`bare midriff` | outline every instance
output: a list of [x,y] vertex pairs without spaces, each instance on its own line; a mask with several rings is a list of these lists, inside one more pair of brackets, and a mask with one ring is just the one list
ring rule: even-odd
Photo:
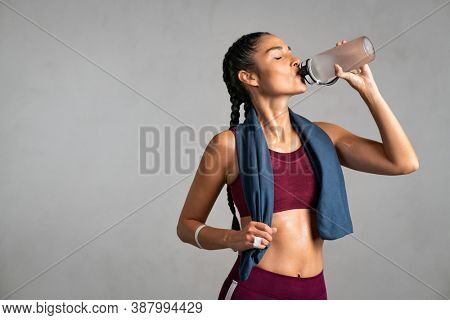
[[[271,227],[277,227],[277,232],[272,235],[272,242],[260,261],[256,266],[262,269],[287,276],[307,278],[317,275],[323,270],[323,241],[318,232],[316,218],[316,212],[308,208],[297,208],[273,213]],[[231,184],[238,178],[239,170],[235,150],[232,163],[227,176],[227,184]],[[293,145],[289,144],[289,151],[296,150],[301,147],[301,141],[296,133],[292,139]],[[241,219],[241,228],[243,229],[251,220],[251,216],[243,216]]]
[[[276,273],[294,277],[300,277],[304,278],[314,276],[320,273],[323,269],[323,239],[318,235],[316,220],[314,211],[310,209],[293,209],[274,213],[272,217],[272,227],[277,227],[277,232],[272,235],[272,242],[260,261],[256,266],[262,269]],[[241,227],[244,228],[251,221],[251,217],[246,216],[241,218]]]

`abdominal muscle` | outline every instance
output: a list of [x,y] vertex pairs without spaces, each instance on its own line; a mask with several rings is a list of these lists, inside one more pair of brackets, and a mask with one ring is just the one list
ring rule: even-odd
[[[323,240],[318,233],[315,214],[311,209],[293,209],[275,213],[273,214],[271,227],[277,227],[277,232],[272,235],[272,242],[260,261],[256,266],[262,269],[287,276],[307,278],[314,276],[320,273],[323,269]],[[251,217],[247,216],[241,218],[241,222],[242,230],[251,221]]]
[[[323,270],[323,257],[322,253],[323,245],[323,241],[318,232],[316,220],[316,214],[313,210],[306,208],[294,209],[273,213],[271,227],[277,227],[277,232],[272,237],[272,242],[260,261],[256,266],[262,269],[284,275],[303,278],[315,276]],[[235,151],[227,179],[227,184],[231,184],[238,178],[239,169]],[[241,217],[241,224],[242,230],[251,220],[250,216]],[[297,150],[300,146],[299,136],[295,134],[293,140],[295,140],[293,150]],[[228,133],[233,137],[231,131]]]

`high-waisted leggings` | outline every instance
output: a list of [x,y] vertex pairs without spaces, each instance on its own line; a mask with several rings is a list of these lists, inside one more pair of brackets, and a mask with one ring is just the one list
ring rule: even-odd
[[218,299],[221,300],[271,300],[275,299],[286,300],[327,300],[327,294],[323,270],[317,275],[310,277],[296,277],[284,275],[268,271],[256,266],[253,267],[247,280],[243,281],[239,281],[239,274],[238,270],[240,259],[239,255],[228,276],[223,283]]

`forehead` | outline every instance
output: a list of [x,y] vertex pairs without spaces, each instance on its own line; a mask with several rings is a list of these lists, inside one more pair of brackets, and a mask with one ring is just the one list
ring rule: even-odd
[[257,52],[262,55],[269,54],[265,51],[273,47],[279,46],[283,47],[283,49],[288,47],[288,46],[284,41],[284,40],[276,36],[272,35],[266,35],[262,37],[258,45],[258,46]]

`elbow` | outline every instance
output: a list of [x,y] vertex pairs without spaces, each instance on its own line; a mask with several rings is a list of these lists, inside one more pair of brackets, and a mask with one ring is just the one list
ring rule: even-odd
[[409,174],[418,170],[419,168],[419,162],[416,158],[415,160],[410,162],[406,165],[404,164],[400,169],[400,174],[403,175]]
[[183,237],[182,226],[180,223],[178,223],[177,228],[177,235],[179,239],[183,242],[185,242]]

